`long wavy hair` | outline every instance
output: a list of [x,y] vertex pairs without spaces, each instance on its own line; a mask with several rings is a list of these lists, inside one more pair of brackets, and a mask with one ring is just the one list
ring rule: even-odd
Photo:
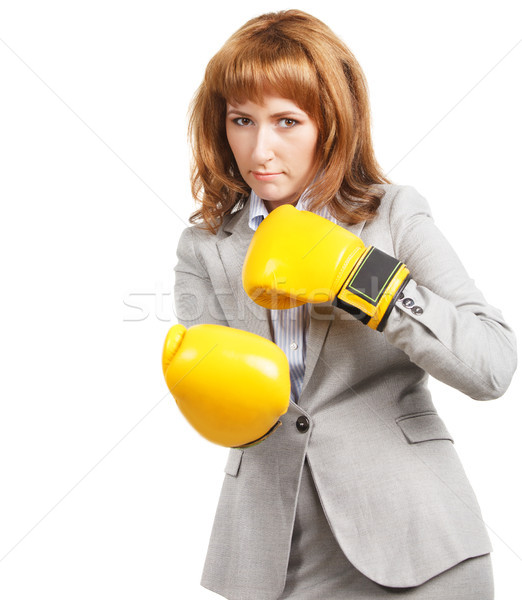
[[227,139],[225,126],[227,101],[239,103],[249,100],[259,103],[267,92],[292,100],[314,120],[318,127],[316,166],[318,174],[310,188],[308,209],[314,210],[327,205],[331,213],[344,224],[351,224],[374,218],[384,191],[373,184],[389,183],[375,159],[371,138],[370,111],[366,80],[359,64],[349,49],[323,22],[302,11],[289,10],[262,15],[249,21],[230,37],[208,64],[203,80],[194,97],[189,112],[189,135],[193,156],[191,179],[192,194],[200,208],[190,216],[190,221],[216,233],[225,215],[241,208],[251,190],[242,178]]

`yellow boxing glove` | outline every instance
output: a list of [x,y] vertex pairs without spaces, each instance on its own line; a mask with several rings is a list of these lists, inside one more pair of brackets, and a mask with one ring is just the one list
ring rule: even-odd
[[243,286],[250,298],[265,308],[282,309],[306,303],[319,303],[328,301],[352,314],[371,328],[382,331],[400,292],[410,278],[409,271],[402,262],[372,246],[366,247],[360,238],[336,224],[314,213],[299,210],[288,204],[274,209],[260,224],[251,241],[243,267]]
[[279,417],[287,412],[291,389],[289,367],[285,353],[275,344],[266,338],[244,331],[224,326],[209,324],[196,325],[188,329],[178,324],[170,328],[165,341],[162,359],[163,371],[167,385],[183,415],[196,430],[209,441],[227,447],[246,447],[262,441],[280,425]]

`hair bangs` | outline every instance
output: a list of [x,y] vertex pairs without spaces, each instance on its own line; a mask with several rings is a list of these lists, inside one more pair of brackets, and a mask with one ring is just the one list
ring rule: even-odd
[[208,83],[215,92],[227,101],[241,103],[248,100],[261,104],[265,95],[271,93],[291,100],[316,120],[320,109],[320,91],[317,73],[301,48],[288,44],[273,44],[263,43],[250,45],[245,48],[238,47],[234,56],[221,63],[222,67],[221,73],[216,73]]

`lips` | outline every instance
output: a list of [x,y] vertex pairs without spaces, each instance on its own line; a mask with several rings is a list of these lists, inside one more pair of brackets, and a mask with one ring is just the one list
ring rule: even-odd
[[270,181],[276,178],[280,175],[282,175],[282,172],[263,172],[251,171],[252,174],[257,180],[262,181]]

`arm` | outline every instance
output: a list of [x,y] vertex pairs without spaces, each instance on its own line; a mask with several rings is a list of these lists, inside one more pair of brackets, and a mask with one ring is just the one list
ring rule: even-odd
[[178,244],[177,253],[178,261],[175,267],[175,281],[174,292],[176,311],[178,322],[188,328],[193,325],[200,324],[213,324],[228,325],[228,322],[218,301],[207,271],[198,257],[197,252],[197,243],[195,229],[190,227],[183,231]]
[[[516,345],[514,333],[505,322],[500,311],[489,305],[468,275],[452,248],[433,222],[427,202],[413,188],[407,187],[400,190],[394,199],[390,214],[390,226],[396,257],[408,266],[412,278],[403,290],[404,298],[396,303],[386,325],[384,335],[388,341],[405,352],[413,362],[435,377],[477,400],[485,400],[499,397],[506,391],[516,367]],[[402,302],[409,297],[422,311],[413,311]]]

